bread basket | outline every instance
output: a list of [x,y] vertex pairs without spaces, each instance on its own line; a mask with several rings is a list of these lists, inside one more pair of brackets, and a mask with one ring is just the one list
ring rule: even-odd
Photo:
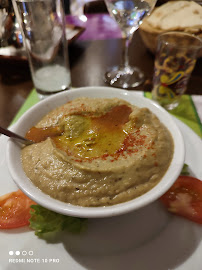
[[[159,34],[170,31],[177,31],[184,32],[195,35],[202,39],[202,6],[192,1],[170,1],[160,6],[155,8],[150,17],[146,18],[141,26],[140,25],[139,32],[141,37],[146,47],[153,53],[155,53],[157,45],[157,38]],[[202,47],[199,53],[198,57],[202,57]],[[185,19],[189,16],[191,16],[190,21],[190,27],[189,25],[189,21]]]

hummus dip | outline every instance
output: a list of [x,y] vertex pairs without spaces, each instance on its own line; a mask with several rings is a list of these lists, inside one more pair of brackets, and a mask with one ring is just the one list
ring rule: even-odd
[[136,107],[123,100],[115,98],[111,99],[97,98],[78,98],[63,105],[50,112],[34,127],[27,132],[26,137],[37,143],[23,148],[21,157],[24,171],[30,180],[41,190],[52,197],[61,201],[77,205],[89,207],[96,206],[108,206],[128,201],[141,195],[153,188],[161,179],[167,170],[172,159],[173,153],[173,141],[169,131],[149,109]]

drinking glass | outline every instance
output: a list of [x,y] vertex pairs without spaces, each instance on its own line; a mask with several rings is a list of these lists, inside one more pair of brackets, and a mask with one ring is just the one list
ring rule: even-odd
[[136,67],[134,67],[129,64],[128,49],[134,33],[139,27],[145,17],[150,14],[151,10],[155,7],[156,0],[105,0],[106,5],[108,10],[110,14],[117,22],[121,30],[123,40],[125,41],[123,48],[123,63],[119,66],[115,66],[108,70],[105,76],[105,82],[113,86],[127,89],[128,88],[132,88],[136,87],[141,84],[144,80],[144,75],[140,69]]
[[188,33],[182,32],[174,31],[164,33],[158,36],[158,41],[156,54],[154,66],[153,87],[152,92],[152,98],[156,101],[167,110],[171,110],[175,108],[179,105],[181,97],[186,91],[189,80],[196,63],[199,51],[202,47],[202,40],[196,36]]
[[71,77],[70,72],[67,46],[67,42],[65,34],[65,28],[64,5],[63,0],[12,0],[14,9],[23,37],[23,42],[25,46],[28,58],[33,82],[40,100],[58,92],[69,89],[71,86]]

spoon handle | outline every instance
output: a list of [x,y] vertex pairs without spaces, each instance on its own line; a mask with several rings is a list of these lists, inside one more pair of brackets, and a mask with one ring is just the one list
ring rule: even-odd
[[0,133],[12,138],[17,139],[23,143],[23,144],[28,145],[33,144],[33,142],[29,140],[26,139],[26,138],[19,136],[21,135],[16,134],[11,131],[7,129],[5,129],[1,127],[0,128]]

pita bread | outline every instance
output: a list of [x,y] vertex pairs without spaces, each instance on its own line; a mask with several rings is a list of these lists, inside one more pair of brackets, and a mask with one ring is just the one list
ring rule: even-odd
[[145,21],[153,28],[155,28],[164,31],[170,31],[174,30],[183,31],[186,29],[188,30],[192,29],[192,34],[193,33],[196,33],[202,31],[202,6],[192,1],[170,1],[165,4],[159,7],[155,8],[152,14]]
[[[139,31],[143,41],[145,45],[151,52],[155,53],[156,49],[157,42],[157,38],[159,34],[170,31],[180,31],[188,33],[193,34],[202,39],[202,6],[201,6],[195,2],[191,1],[181,1],[169,1],[159,7],[156,7],[152,13],[149,17],[144,19],[143,23],[140,27]],[[202,48],[199,53],[199,57],[202,57]]]

